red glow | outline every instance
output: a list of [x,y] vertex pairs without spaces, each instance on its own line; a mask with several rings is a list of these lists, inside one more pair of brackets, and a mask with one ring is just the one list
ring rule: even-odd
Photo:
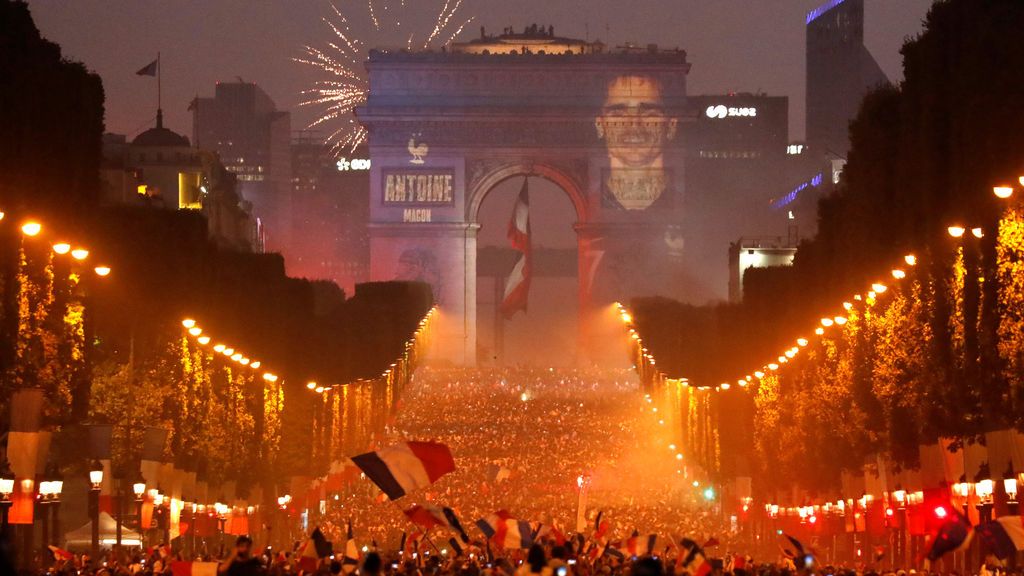
[[808,519],[809,523],[812,524],[816,524],[817,520],[817,517],[815,516],[810,516]]
[[937,506],[934,510],[935,516],[940,519],[946,518],[948,514],[947,510],[942,506]]
[[886,511],[886,516],[890,517],[894,516],[894,510],[891,508],[887,508]]

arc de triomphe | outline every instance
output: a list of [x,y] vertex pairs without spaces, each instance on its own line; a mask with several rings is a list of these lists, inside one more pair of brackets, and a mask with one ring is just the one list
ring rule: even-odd
[[671,295],[683,280],[684,212],[682,122],[686,114],[686,77],[690,67],[684,51],[653,51],[574,54],[475,54],[444,52],[372,52],[367,63],[370,91],[367,103],[356,114],[368,131],[371,160],[370,236],[372,280],[421,280],[432,284],[441,312],[440,354],[457,363],[474,364],[476,352],[476,253],[477,213],[486,194],[504,180],[525,175],[543,177],[558,185],[571,198],[577,217],[580,325],[585,348],[591,317],[609,303],[637,295]]

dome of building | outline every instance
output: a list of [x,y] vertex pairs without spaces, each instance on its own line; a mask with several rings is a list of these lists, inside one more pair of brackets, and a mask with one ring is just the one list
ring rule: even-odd
[[158,147],[190,147],[190,142],[188,138],[173,131],[163,127],[162,116],[162,111],[158,111],[156,127],[144,131],[134,138],[131,144],[135,146]]

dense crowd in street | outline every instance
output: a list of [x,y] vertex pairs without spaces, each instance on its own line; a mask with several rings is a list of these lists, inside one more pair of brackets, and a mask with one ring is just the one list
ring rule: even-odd
[[648,402],[631,372],[508,368],[500,369],[421,369],[402,397],[395,423],[387,430],[387,441],[414,439],[439,441],[449,446],[456,459],[456,469],[422,493],[413,494],[397,502],[382,502],[376,488],[364,480],[329,505],[324,531],[337,542],[351,519],[358,538],[396,547],[403,533],[415,530],[401,511],[415,504],[429,503],[452,508],[465,526],[502,509],[515,518],[556,527],[564,533],[575,532],[581,479],[586,483],[586,523],[591,523],[599,511],[610,524],[609,538],[627,538],[634,529],[663,536],[688,534],[697,539],[726,536],[714,508],[700,498],[700,473],[676,459],[675,441]]

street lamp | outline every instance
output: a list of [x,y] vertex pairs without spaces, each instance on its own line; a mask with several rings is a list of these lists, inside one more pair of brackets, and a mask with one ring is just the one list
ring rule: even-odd
[[13,503],[11,500],[11,495],[14,490],[15,478],[13,473],[9,468],[6,462],[0,460],[0,535],[6,533],[8,522],[8,512]]
[[1004,475],[1003,482],[1003,487],[1007,497],[1008,510],[1010,515],[1017,515],[1019,512],[1019,504],[1017,500],[1018,486],[1018,481],[1017,476],[1012,467],[1012,463],[1010,463]]
[[948,226],[947,231],[950,236],[954,238],[962,238],[966,231],[966,228],[962,226],[958,225]]
[[91,464],[89,470],[89,479],[92,485],[92,488],[89,493],[89,507],[91,522],[91,558],[94,563],[97,561],[99,549],[99,497],[104,475],[103,464],[95,459]]
[[[995,196],[1001,199],[1006,199],[1010,198],[1013,194],[1014,190],[1011,186],[1001,185],[993,187],[993,192]],[[1024,181],[1024,176],[1020,178]]]

